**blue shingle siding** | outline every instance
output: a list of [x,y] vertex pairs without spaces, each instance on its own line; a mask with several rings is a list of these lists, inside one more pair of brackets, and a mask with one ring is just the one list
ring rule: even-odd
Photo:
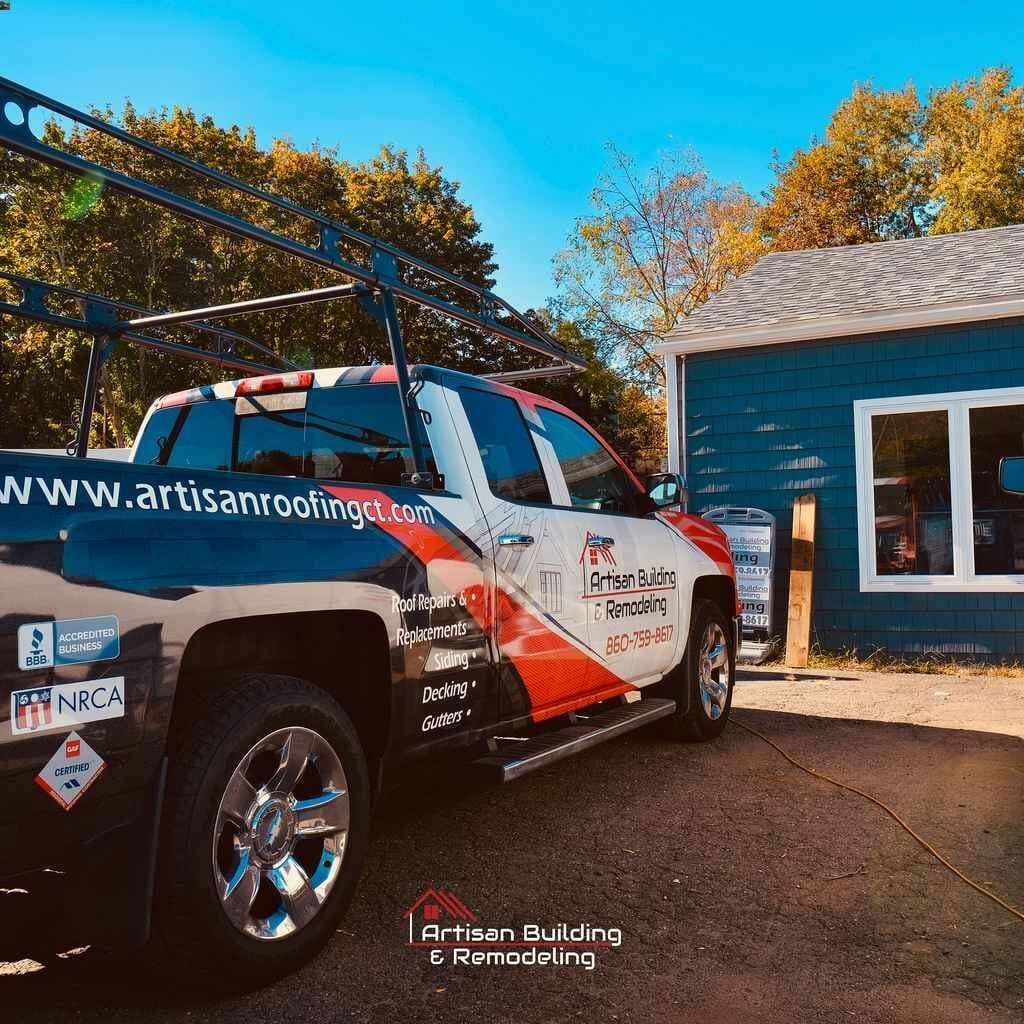
[[859,589],[853,401],[863,399],[1024,386],[1024,320],[1014,320],[688,355],[685,367],[685,438],[691,509],[699,513],[721,504],[761,507],[778,517],[775,627],[780,634],[785,628],[792,504],[795,495],[813,490],[818,500],[812,639],[826,649],[884,650],[911,655],[939,653],[986,660],[1024,659],[1024,595],[972,593],[862,593]]

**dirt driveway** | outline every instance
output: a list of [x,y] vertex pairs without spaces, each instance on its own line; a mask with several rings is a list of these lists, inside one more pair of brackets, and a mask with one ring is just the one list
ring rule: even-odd
[[[1024,924],[952,877],[875,806],[802,774],[754,736],[734,726],[712,746],[681,746],[651,733],[634,734],[500,789],[476,785],[456,766],[417,771],[384,798],[364,879],[343,929],[323,956],[291,979],[247,996],[211,1002],[194,995],[188,977],[172,992],[136,983],[123,958],[92,951],[39,964],[0,965],[0,1004],[9,1020],[252,1022],[273,1021],[571,1021],[830,1022],[1009,1022],[1024,1019]],[[808,673],[747,669],[736,690],[736,719],[765,732],[803,762],[863,788],[888,802],[964,871],[1020,908],[1024,899],[1024,682],[1003,679]],[[579,923],[622,927],[622,946],[599,950],[596,967],[430,966],[426,950],[407,948],[403,909],[430,884],[451,889],[488,925]]]

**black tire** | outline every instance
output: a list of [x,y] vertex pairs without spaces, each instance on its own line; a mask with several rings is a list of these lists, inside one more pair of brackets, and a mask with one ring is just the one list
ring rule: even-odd
[[[351,899],[363,863],[369,831],[370,793],[365,756],[355,729],[341,705],[322,690],[302,680],[286,676],[263,674],[244,676],[232,688],[215,696],[194,718],[191,726],[169,750],[169,769],[154,906],[154,949],[217,987],[262,985],[302,964],[316,954],[332,936]],[[230,919],[219,894],[214,839],[224,792],[236,769],[261,742],[287,728],[322,738],[340,761],[348,793],[349,825],[340,859],[340,867],[313,916],[287,936],[267,940],[246,933]],[[306,757],[315,778],[319,761],[331,761],[323,747],[323,757]],[[277,843],[281,815],[264,830]],[[266,893],[259,887],[254,908],[264,895],[275,896],[271,886]]]
[[[724,730],[730,713],[735,679],[735,641],[731,622],[716,603],[706,599],[696,599],[693,605],[690,628],[685,655],[679,672],[676,693],[679,710],[665,721],[672,735],[690,742],[704,742],[717,738]],[[726,664],[711,675],[713,679],[727,687],[723,706],[705,696],[701,684],[702,647],[706,644],[709,629],[719,629],[725,645]]]

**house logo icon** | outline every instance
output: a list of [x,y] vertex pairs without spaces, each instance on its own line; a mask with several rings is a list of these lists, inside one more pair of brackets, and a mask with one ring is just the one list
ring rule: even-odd
[[414,920],[418,919],[423,923],[431,924],[446,920],[476,922],[479,918],[450,890],[431,888],[425,889],[404,912],[403,919],[409,920],[411,931]]
[[617,564],[610,546],[610,539],[596,535],[587,530],[583,548],[580,555],[579,564],[583,564],[589,558],[590,566],[597,566],[599,559],[605,563],[613,566]]

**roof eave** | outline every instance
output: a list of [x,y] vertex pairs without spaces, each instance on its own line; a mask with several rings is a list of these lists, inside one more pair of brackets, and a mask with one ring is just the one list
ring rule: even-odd
[[1024,295],[1007,298],[856,314],[741,328],[700,331],[673,336],[671,332],[655,347],[663,356],[734,349],[801,341],[812,341],[845,336],[880,333],[926,327],[1024,316]]

